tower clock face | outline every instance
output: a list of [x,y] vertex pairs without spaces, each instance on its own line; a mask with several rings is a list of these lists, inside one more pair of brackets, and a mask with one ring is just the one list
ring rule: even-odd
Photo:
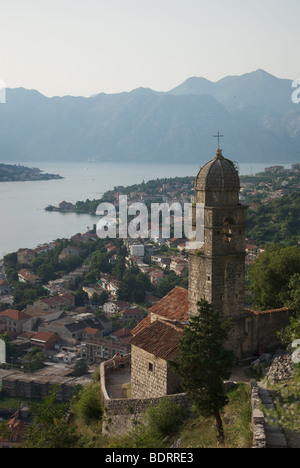
[[230,221],[226,220],[223,225],[222,232],[222,240],[224,244],[226,244],[230,243],[233,237],[233,233],[232,224],[231,225]]

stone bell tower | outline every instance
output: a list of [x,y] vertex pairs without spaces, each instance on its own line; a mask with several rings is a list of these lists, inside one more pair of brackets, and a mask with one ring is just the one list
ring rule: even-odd
[[204,203],[204,245],[199,251],[191,250],[189,254],[189,315],[196,315],[198,310],[197,303],[200,299],[204,299],[213,304],[221,313],[223,318],[230,318],[237,319],[243,315],[244,311],[245,252],[246,218],[247,207],[240,204],[239,199],[240,180],[237,172],[233,164],[222,156],[222,150],[218,148],[215,158],[202,167],[195,181],[196,203]]

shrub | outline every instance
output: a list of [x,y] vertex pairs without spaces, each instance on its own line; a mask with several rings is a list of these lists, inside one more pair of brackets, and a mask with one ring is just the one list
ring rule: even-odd
[[147,425],[148,431],[153,432],[158,435],[164,438],[172,435],[176,433],[183,422],[185,418],[186,414],[184,409],[180,405],[175,403],[168,399],[164,399],[166,400],[161,400],[157,407],[152,406],[147,409],[146,413],[147,421]]
[[99,385],[95,384],[91,384],[90,386],[84,388],[79,395],[76,406],[76,412],[78,416],[84,424],[89,424],[95,422],[101,422],[103,417],[104,411],[101,399],[101,391]]

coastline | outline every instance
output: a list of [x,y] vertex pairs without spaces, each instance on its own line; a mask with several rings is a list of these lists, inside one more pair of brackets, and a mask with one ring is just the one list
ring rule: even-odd
[[61,175],[57,174],[44,173],[41,169],[37,168],[32,168],[20,165],[15,165],[0,163],[0,183],[11,182],[17,182],[40,181],[56,180],[65,179]]

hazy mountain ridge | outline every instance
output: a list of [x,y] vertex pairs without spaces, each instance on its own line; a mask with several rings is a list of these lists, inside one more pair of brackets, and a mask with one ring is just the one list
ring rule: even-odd
[[88,98],[71,96],[47,98],[37,91],[20,88],[7,90],[6,104],[0,104],[0,160],[38,161],[48,160],[83,161],[90,160],[174,162],[195,162],[208,159],[214,155],[218,143],[213,137],[219,129],[223,136],[221,144],[227,157],[240,162],[295,162],[300,159],[298,153],[300,141],[300,105],[292,103],[292,81],[279,79],[263,71],[259,70],[239,77],[226,77],[215,83],[203,78],[191,78],[169,92],[159,92],[143,88],[117,94],[98,94]]

